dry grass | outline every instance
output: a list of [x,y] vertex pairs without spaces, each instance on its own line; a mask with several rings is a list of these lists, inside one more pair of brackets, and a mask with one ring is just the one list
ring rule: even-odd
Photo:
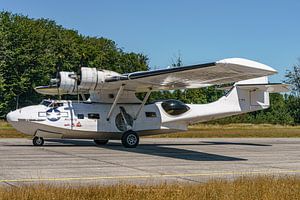
[[175,184],[145,185],[138,186],[136,185],[124,185],[124,184],[109,186],[68,186],[34,185],[15,187],[0,187],[0,199],[6,200],[33,199],[42,199],[46,200],[63,199],[116,199],[120,200],[141,199],[151,199],[155,200],[160,199],[205,199],[209,200],[213,199],[224,200],[241,199],[245,200],[252,199],[275,200],[292,200],[300,199],[300,177],[268,177],[246,177],[240,178],[234,181],[216,180],[201,184],[185,184],[179,183]]
[[4,129],[0,128],[0,138],[23,138],[28,137],[28,136],[22,133],[21,133],[14,129],[13,128],[9,129]]
[[0,138],[18,138],[29,137],[24,134],[16,130],[13,127],[12,128],[10,124],[3,120],[0,120]]

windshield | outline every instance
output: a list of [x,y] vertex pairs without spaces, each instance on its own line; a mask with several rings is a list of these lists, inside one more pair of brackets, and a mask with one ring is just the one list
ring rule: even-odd
[[43,105],[47,107],[53,102],[50,100],[43,100],[40,104],[41,105]]

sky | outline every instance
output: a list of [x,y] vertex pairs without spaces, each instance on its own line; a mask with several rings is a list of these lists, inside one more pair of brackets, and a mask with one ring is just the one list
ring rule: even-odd
[[144,0],[89,0],[81,1],[61,0],[41,1],[27,0],[0,0],[0,10],[26,15],[31,18],[48,18],[54,20],[65,28],[77,30],[79,33],[87,36],[104,37],[114,40],[123,51],[142,53],[149,57],[149,65],[152,69],[157,68],[163,68],[171,65],[173,60],[180,54],[184,65],[203,63],[233,57],[238,57],[250,59],[264,63],[276,69],[279,73],[270,79],[274,82],[282,81],[287,70],[297,63],[300,56],[300,0],[253,0],[249,1],[237,0],[211,0],[207,1],[201,0],[154,0],[148,1]]

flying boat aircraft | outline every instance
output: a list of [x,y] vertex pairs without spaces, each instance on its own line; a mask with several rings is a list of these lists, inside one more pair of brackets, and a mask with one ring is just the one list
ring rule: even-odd
[[[33,137],[33,145],[40,146],[44,144],[44,138],[91,139],[98,145],[105,145],[110,140],[121,140],[124,147],[133,148],[139,144],[139,137],[157,134],[162,134],[187,130],[188,125],[217,119],[229,116],[265,109],[269,107],[269,92],[289,92],[288,85],[279,83],[274,84],[268,83],[268,76],[275,74],[276,70],[266,65],[250,60],[239,58],[230,58],[214,62],[149,71],[142,71],[124,74],[120,74],[116,72],[107,70],[99,70],[95,68],[81,67],[80,73],[61,71],[56,78],[52,80],[50,86],[40,86],[35,88],[36,92],[46,95],[81,95],[84,101],[58,100],[44,100],[39,104],[18,109],[7,114],[7,121],[18,130]],[[198,88],[216,85],[228,84],[233,82],[232,86],[223,88],[229,91],[224,96],[214,102],[206,104],[186,104],[180,101],[171,99],[146,103],[152,91]],[[136,93],[146,93],[142,100],[137,98]],[[89,99],[84,98],[88,93]]]

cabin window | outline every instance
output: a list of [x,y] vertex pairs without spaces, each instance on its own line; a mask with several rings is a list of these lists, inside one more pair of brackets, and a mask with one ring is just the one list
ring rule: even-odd
[[100,119],[100,115],[97,113],[89,113],[88,116],[89,119]]
[[84,114],[77,114],[77,118],[80,119],[84,119]]
[[167,101],[163,101],[161,105],[165,112],[169,114],[169,115],[173,115],[174,116],[182,114],[186,112],[190,109],[187,105],[180,101],[176,100],[165,100]]
[[156,112],[145,112],[146,117],[156,117]]

